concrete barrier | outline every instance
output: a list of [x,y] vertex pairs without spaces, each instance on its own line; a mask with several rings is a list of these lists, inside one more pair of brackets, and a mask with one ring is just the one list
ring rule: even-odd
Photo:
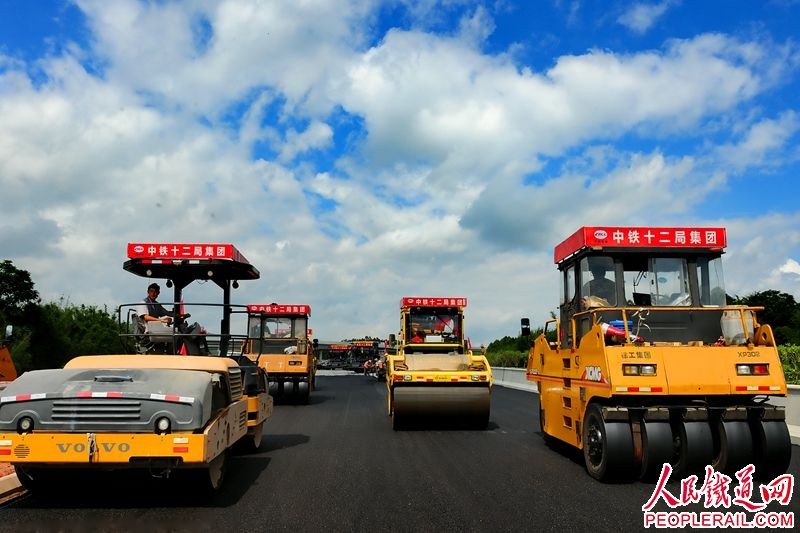
[[[770,403],[781,406],[785,406],[786,410],[786,418],[789,428],[793,445],[800,445],[800,385],[788,385],[788,394],[786,398],[774,396],[770,398]],[[526,376],[526,369],[516,368],[492,367],[494,383],[497,385],[509,388],[528,391],[538,393],[536,382],[527,381]]]

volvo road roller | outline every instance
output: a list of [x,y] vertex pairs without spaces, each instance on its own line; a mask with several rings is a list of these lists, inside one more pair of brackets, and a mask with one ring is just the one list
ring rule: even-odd
[[311,310],[308,304],[273,304],[251,304],[247,305],[248,321],[248,339],[243,348],[243,354],[264,369],[268,376],[270,392],[275,398],[290,397],[307,404],[315,384],[316,370],[315,343],[309,339],[308,322]]
[[417,297],[404,297],[401,301],[401,322],[400,337],[395,354],[387,356],[388,411],[395,430],[422,423],[441,422],[485,429],[489,421],[492,375],[488,360],[482,355],[473,355],[464,332],[464,309],[467,304],[467,298]]
[[[64,368],[25,372],[0,393],[0,457],[14,465],[21,484],[31,491],[54,492],[74,483],[74,476],[123,469],[139,469],[158,477],[168,477],[175,471],[185,471],[182,475],[191,478],[191,486],[209,494],[221,486],[229,450],[239,441],[255,449],[261,442],[264,423],[273,410],[263,370],[247,358],[226,357],[226,346],[229,339],[230,289],[243,279],[258,279],[259,273],[233,246],[222,244],[132,244],[128,246],[129,259],[124,265],[124,269],[147,278],[163,278],[175,289],[170,329],[162,331],[148,330],[134,318],[131,335],[138,347],[137,354],[82,356],[70,360]],[[194,331],[182,332],[177,323],[187,316],[181,312],[183,287],[196,280],[212,280],[224,290],[223,318],[219,337],[220,355],[180,355],[206,345],[195,338],[213,334]],[[141,314],[120,306],[120,316],[135,317]],[[151,351],[153,343],[163,345],[156,352]]]
[[766,480],[785,472],[791,460],[791,443],[783,407],[770,404],[770,396],[786,396],[787,389],[771,326],[759,323],[756,314],[764,308],[727,305],[721,260],[727,240],[724,227],[583,227],[555,247],[554,259],[559,271],[560,316],[548,322],[529,353],[526,378],[538,384],[540,404],[539,423],[545,441],[559,440],[582,450],[588,474],[601,481],[657,478],[666,462],[680,475],[703,474],[706,465],[729,475],[752,463],[759,477]]

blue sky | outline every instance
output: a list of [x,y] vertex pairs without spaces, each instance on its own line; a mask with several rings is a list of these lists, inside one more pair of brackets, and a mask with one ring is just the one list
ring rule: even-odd
[[[262,278],[239,289],[236,303],[284,302],[312,304],[314,333],[326,341],[361,335],[384,336],[396,330],[401,296],[468,296],[468,330],[477,343],[517,333],[521,315],[541,324],[558,305],[552,247],[581,225],[721,225],[727,227],[726,284],[731,295],[776,288],[800,298],[800,210],[797,206],[800,126],[800,2],[796,0],[753,1],[467,1],[260,1],[8,0],[0,3],[0,185],[5,202],[0,227],[1,255],[30,272],[43,298],[112,307],[144,296],[144,282],[122,271],[126,242],[233,242],[262,273]],[[205,301],[219,297],[203,285],[187,288],[186,297]]]

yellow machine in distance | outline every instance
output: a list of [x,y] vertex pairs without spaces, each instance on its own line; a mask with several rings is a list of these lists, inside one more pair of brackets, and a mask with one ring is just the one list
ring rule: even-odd
[[488,360],[482,355],[473,355],[464,333],[464,309],[467,304],[466,298],[404,297],[401,301],[401,336],[395,354],[387,354],[387,389],[388,411],[395,429],[402,429],[415,423],[434,418],[465,423],[472,427],[486,429],[489,419],[492,375]]
[[263,368],[267,372],[271,395],[278,396],[291,395],[303,403],[308,403],[310,393],[314,389],[316,373],[315,341],[309,341],[308,325],[311,309],[308,304],[251,304],[247,305],[248,321],[248,339],[243,348],[243,354]]
[[769,396],[786,396],[787,389],[771,326],[758,323],[756,315],[760,308],[727,305],[720,260],[727,242],[725,228],[582,227],[554,249],[560,278],[560,318],[549,321],[529,352],[527,378],[539,384],[540,428],[545,440],[557,439],[583,450],[588,474],[601,481],[638,478],[650,481],[658,476],[664,463],[670,463],[679,475],[702,474],[706,464],[729,475],[752,463],[761,479],[785,473],[791,458],[791,443],[784,408],[769,404]]

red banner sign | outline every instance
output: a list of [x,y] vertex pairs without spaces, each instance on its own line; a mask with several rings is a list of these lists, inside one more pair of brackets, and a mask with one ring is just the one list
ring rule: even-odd
[[333,344],[329,346],[329,350],[334,351],[346,351],[350,349],[350,345],[348,344]]
[[371,347],[378,340],[354,340],[350,342],[351,346],[362,347]]
[[248,313],[255,313],[279,315],[310,315],[310,306],[305,304],[252,304],[248,304],[247,309]]
[[467,298],[463,297],[403,297],[401,300],[401,307],[423,306],[426,307],[467,307]]
[[231,260],[243,263],[249,263],[244,257],[232,244],[194,243],[127,243],[127,254],[129,259],[174,260],[205,260],[218,259]]
[[554,262],[558,263],[573,254],[585,248],[591,247],[652,248],[696,248],[714,250],[722,250],[726,245],[726,233],[725,228],[713,227],[701,227],[697,228],[683,227],[583,227],[555,247]]

